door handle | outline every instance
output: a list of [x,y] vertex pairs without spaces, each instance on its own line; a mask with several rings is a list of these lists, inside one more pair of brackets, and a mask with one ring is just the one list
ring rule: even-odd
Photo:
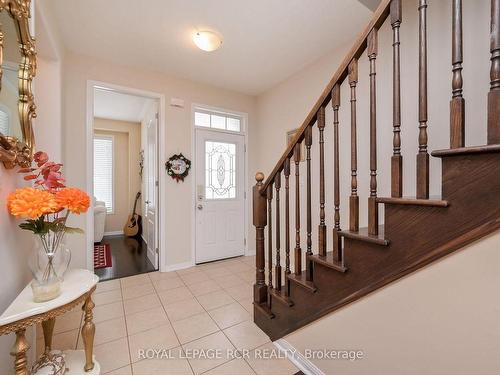
[[198,210],[202,210],[203,209],[203,205],[199,204],[198,203],[197,208]]
[[151,203],[148,199],[147,201],[146,199],[145,204],[150,204]]

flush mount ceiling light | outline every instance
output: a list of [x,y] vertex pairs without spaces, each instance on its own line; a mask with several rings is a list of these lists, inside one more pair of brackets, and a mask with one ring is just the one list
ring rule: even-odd
[[197,31],[193,37],[193,40],[197,47],[204,51],[211,52],[216,50],[220,48],[222,44],[222,40],[221,36],[211,31]]

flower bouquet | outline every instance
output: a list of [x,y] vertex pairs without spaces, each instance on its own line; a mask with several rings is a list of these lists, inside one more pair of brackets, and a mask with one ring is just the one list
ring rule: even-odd
[[65,186],[61,171],[62,165],[51,161],[45,152],[37,152],[34,156],[34,163],[32,167],[19,169],[19,173],[25,174],[24,179],[34,182],[34,187],[19,188],[8,196],[7,207],[11,215],[27,219],[19,225],[21,229],[28,230],[35,234],[37,245],[29,261],[29,265],[34,277],[32,285],[35,302],[47,301],[59,296],[62,279],[71,259],[71,253],[63,244],[65,233],[84,233],[81,229],[69,227],[66,223],[70,213],[79,214],[86,212],[90,204],[89,196],[84,192],[76,188],[69,188]]

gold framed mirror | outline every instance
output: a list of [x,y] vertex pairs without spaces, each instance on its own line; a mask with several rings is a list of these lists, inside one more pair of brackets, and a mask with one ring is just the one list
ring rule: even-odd
[[31,0],[0,0],[0,160],[6,168],[12,168],[18,165],[24,167],[31,165],[34,150],[35,142],[32,124],[32,119],[36,116],[34,98],[32,90],[32,82],[36,72],[36,56],[35,43],[30,31],[29,25]]

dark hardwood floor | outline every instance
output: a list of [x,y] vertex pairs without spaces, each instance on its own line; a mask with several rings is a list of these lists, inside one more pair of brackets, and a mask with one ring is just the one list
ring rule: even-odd
[[107,243],[111,245],[112,263],[112,267],[104,268],[95,270],[95,274],[98,275],[101,281],[131,276],[143,273],[151,272],[156,270],[147,257],[147,248],[146,244],[142,239],[128,238],[122,235],[118,236],[105,236],[101,243]]

